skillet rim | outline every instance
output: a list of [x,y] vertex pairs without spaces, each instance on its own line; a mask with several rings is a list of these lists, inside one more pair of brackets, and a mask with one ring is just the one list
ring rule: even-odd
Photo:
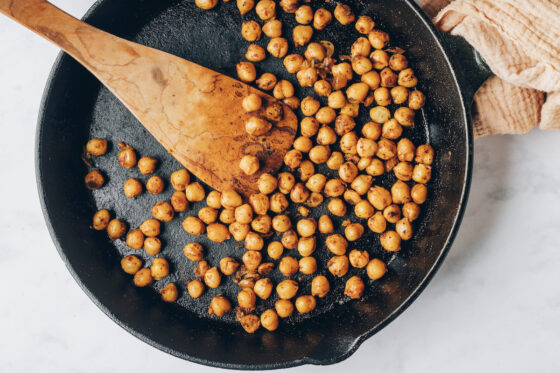
[[[404,301],[389,316],[366,332],[355,339],[348,347],[345,353],[338,355],[326,360],[321,360],[310,357],[306,357],[288,362],[250,365],[223,362],[198,358],[175,350],[156,342],[140,332],[128,326],[126,322],[120,319],[87,288],[65,254],[53,226],[43,187],[43,172],[41,168],[41,138],[47,103],[52,95],[54,87],[53,83],[57,77],[61,66],[65,58],[72,58],[61,51],[56,58],[47,80],[40,104],[35,137],[35,167],[37,187],[41,208],[50,236],[62,260],[75,281],[96,306],[118,325],[131,334],[142,341],[162,351],[179,358],[199,364],[218,368],[244,370],[264,370],[281,369],[299,366],[306,364],[321,365],[329,365],[337,363],[346,359],[356,352],[363,342],[384,328],[409,307],[424,290],[433,278],[446,257],[455,239],[464,215],[470,191],[473,167],[473,142],[474,138],[470,106],[473,100],[462,88],[458,74],[460,68],[451,61],[449,47],[429,18],[413,0],[403,0],[422,22],[434,39],[443,54],[449,69],[462,104],[462,120],[466,128],[466,137],[464,141],[467,147],[465,163],[465,175],[457,213],[454,219],[451,230],[443,247],[433,265],[427,272],[425,277]],[[80,20],[86,21],[104,3],[112,0],[96,0]]]

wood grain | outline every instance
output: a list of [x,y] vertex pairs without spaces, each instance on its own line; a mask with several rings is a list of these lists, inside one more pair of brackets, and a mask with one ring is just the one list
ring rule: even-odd
[[[251,92],[261,96],[265,105],[277,102],[274,98],[246,84],[170,54],[122,39],[81,22],[44,0],[0,0],[0,11],[40,35],[53,42],[77,60],[99,79],[134,115],[163,146],[183,165],[203,181],[217,190],[232,188],[247,196],[256,192],[256,181],[262,172],[274,172],[281,166],[284,155],[291,146],[297,129],[297,118],[290,108],[283,103],[283,119],[273,124],[273,129],[264,136],[256,137],[249,136],[244,129],[245,122],[250,116],[241,109],[242,98]],[[246,154],[256,155],[262,164],[258,174],[246,176],[238,167],[239,160]]]

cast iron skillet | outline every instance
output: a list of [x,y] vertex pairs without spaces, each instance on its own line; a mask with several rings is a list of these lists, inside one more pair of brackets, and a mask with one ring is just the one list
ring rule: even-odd
[[[150,216],[150,208],[156,201],[168,199],[172,192],[169,187],[159,196],[144,194],[133,201],[126,199],[121,190],[124,181],[132,176],[147,180],[136,171],[126,171],[116,164],[116,141],[124,141],[134,146],[140,155],[156,156],[161,162],[158,172],[165,179],[180,166],[143,128],[124,107],[83,68],[65,54],[61,54],[54,67],[45,93],[37,131],[37,179],[45,217],[54,242],[72,275],[87,294],[109,317],[135,336],[168,353],[198,363],[226,368],[253,369],[281,368],[305,364],[331,364],[348,358],[362,342],[385,326],[404,310],[425,287],[444,258],[457,231],[464,210],[470,184],[472,163],[472,135],[470,108],[474,92],[491,73],[464,40],[441,35],[417,6],[410,0],[357,0],[350,3],[356,13],[371,15],[379,27],[392,35],[392,45],[404,48],[420,80],[420,88],[429,99],[414,128],[404,133],[419,143],[429,141],[436,150],[434,173],[429,185],[430,198],[415,226],[415,238],[403,245],[401,253],[392,255],[380,248],[377,235],[371,233],[355,247],[367,250],[388,263],[389,272],[381,281],[368,282],[365,300],[348,302],[342,295],[343,281],[332,282],[334,288],[326,299],[320,300],[316,311],[283,322],[278,331],[272,333],[261,330],[252,335],[246,334],[230,315],[222,320],[208,316],[207,307],[212,296],[222,293],[234,300],[237,288],[229,277],[218,290],[209,289],[201,299],[193,301],[183,293],[176,304],[163,303],[152,288],[135,288],[119,267],[120,255],[132,253],[122,241],[109,242],[104,232],[96,232],[90,228],[92,214],[99,208],[107,208],[134,228]],[[122,37],[175,54],[221,72],[235,76],[233,68],[242,57],[248,44],[239,34],[241,19],[234,2],[220,3],[213,11],[205,12],[195,7],[192,0],[99,0],[84,18],[86,22]],[[181,220],[199,207],[200,203],[165,226],[162,238],[165,244],[162,254],[171,261],[173,275],[155,284],[156,291],[172,280],[182,287],[193,277],[192,266],[181,253],[184,243],[195,240],[181,229]],[[85,143],[92,136],[107,137],[113,145],[108,154],[93,161],[107,175],[108,185],[92,194],[84,188],[83,177],[88,169],[80,157]],[[326,30],[315,35],[316,40],[332,40],[341,54],[349,54],[349,46],[358,35],[353,26],[344,28],[335,21]],[[235,243],[213,244],[204,238],[196,240],[208,248],[208,259],[213,266],[224,255],[242,256]],[[284,70],[279,59],[269,58],[259,67],[295,82]],[[300,293],[309,293],[309,276],[302,276]],[[323,264],[327,257],[319,236],[318,261]],[[312,5],[334,9],[335,2],[312,1]],[[285,23],[294,26],[293,16],[278,11]],[[396,180],[391,174],[378,180],[388,186]],[[152,259],[141,251],[136,253],[149,265]],[[364,111],[360,123],[368,120]],[[321,264],[319,273],[327,272]],[[346,278],[357,272],[352,269]],[[313,211],[317,217],[323,211]]]

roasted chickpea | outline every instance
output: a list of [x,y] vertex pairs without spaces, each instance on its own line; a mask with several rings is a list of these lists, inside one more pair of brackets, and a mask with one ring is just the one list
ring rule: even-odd
[[152,208],[152,214],[154,218],[160,221],[167,222],[171,221],[173,219],[174,215],[174,210],[172,206],[169,202],[159,201]]
[[204,234],[205,230],[205,225],[199,218],[191,216],[189,216],[183,221],[182,225],[184,230],[188,233],[194,235],[200,235]]
[[328,215],[323,215],[319,218],[318,223],[318,229],[320,233],[325,234],[333,233],[334,229],[333,223],[331,219]]
[[280,100],[291,97],[294,95],[294,88],[291,82],[290,82],[286,80],[282,80],[278,82],[274,88],[273,93],[274,97]]
[[238,293],[237,298],[240,309],[241,308],[251,311],[255,309],[256,299],[256,295],[254,291],[252,289],[248,288],[244,288]]
[[408,66],[408,62],[407,58],[403,55],[399,53],[397,53],[392,55],[389,61],[389,66],[393,71],[397,71],[397,72],[407,68]]
[[275,303],[275,309],[279,317],[284,318],[286,318],[292,315],[294,308],[294,307],[291,301],[283,299],[279,300]]
[[108,223],[107,228],[107,232],[110,239],[114,240],[119,238],[123,236],[126,232],[126,224],[118,219],[113,219]]
[[370,110],[370,117],[374,122],[379,123],[384,123],[388,121],[391,117],[391,114],[388,108],[381,106],[376,106]]
[[406,138],[403,138],[398,142],[397,147],[397,152],[398,158],[400,161],[407,162],[411,162],[414,158],[415,152],[415,148],[414,144],[410,140]]
[[271,19],[266,22],[262,28],[262,30],[265,34],[267,36],[270,38],[280,37],[282,34],[282,24],[280,20],[275,19]]
[[379,259],[375,258],[369,261],[366,269],[368,277],[372,280],[377,280],[383,277],[387,271],[387,268],[384,262]]
[[348,246],[348,242],[347,241],[342,235],[338,234],[331,234],[333,235],[329,235],[326,239],[325,244],[328,250],[332,253],[336,255],[344,255]]
[[298,234],[303,237],[310,237],[315,233],[317,226],[315,219],[311,218],[305,218],[307,219],[302,219],[298,221],[296,226]]
[[289,230],[285,232],[284,232],[281,239],[281,242],[284,247],[285,248],[289,250],[294,249],[297,247],[298,239],[297,233],[293,230]]
[[350,183],[355,179],[358,174],[358,169],[356,165],[354,163],[350,162],[346,162],[338,169],[340,179],[344,181],[345,182]]
[[396,111],[395,109],[394,117],[398,122],[401,125],[407,127],[414,126],[414,122],[415,114],[413,110],[407,107],[399,107]]
[[366,169],[366,171],[369,175],[374,176],[378,176],[382,175],[385,171],[385,169],[384,165],[382,161],[376,158],[374,158]]
[[[293,280],[285,280],[281,282],[276,286],[276,291],[280,299],[287,300],[293,298],[296,294],[298,290],[299,286],[297,282]],[[296,267],[297,265],[297,259],[296,261]]]
[[361,278],[357,276],[353,276],[347,280],[344,293],[347,296],[352,299],[358,299],[362,297],[365,287],[365,286]]
[[282,233],[287,231],[287,230],[291,229],[291,222],[288,216],[286,215],[276,215],[272,220],[272,226],[275,231],[278,232]]
[[162,178],[158,176],[151,176],[146,183],[146,190],[151,194],[160,194],[164,189],[164,182]]
[[308,153],[312,147],[313,146],[313,142],[309,138],[304,136],[297,137],[294,141],[293,147],[297,150],[304,153]]
[[174,302],[177,300],[179,293],[178,295],[178,290],[175,284],[173,283],[168,283],[160,292],[162,299],[166,302]]
[[99,170],[92,170],[85,176],[84,181],[87,188],[87,189],[92,190],[96,190],[102,187],[105,183],[105,179]]
[[363,171],[371,164],[372,160],[372,158],[370,157],[361,157],[357,164],[358,170]]
[[328,205],[328,209],[333,215],[341,217],[345,215],[346,215],[347,209],[345,204],[342,200],[338,198],[334,198],[329,201]]
[[434,155],[434,151],[430,144],[424,144],[422,145],[421,145],[416,149],[415,158],[414,157],[415,162],[420,163],[426,165],[430,165],[433,163]]
[[368,38],[373,48],[378,49],[380,50],[385,48],[388,44],[390,39],[388,34],[385,32],[378,30],[374,29],[368,33]]
[[391,159],[395,157],[397,153],[397,147],[393,141],[383,138],[381,138],[378,142],[378,149],[376,153],[377,157],[378,157],[383,160],[387,160]]
[[279,322],[278,315],[275,311],[271,309],[267,309],[261,314],[260,319],[260,323],[262,327],[270,331],[275,331],[279,326]]
[[343,197],[346,202],[351,205],[354,206],[360,202],[362,200],[361,197],[356,191],[350,189],[345,191]]
[[357,20],[355,26],[356,29],[359,33],[364,34],[369,34],[370,30],[371,32],[375,26],[375,24],[371,17],[367,16],[360,16]]
[[371,217],[374,214],[375,210],[371,204],[367,201],[364,200],[357,203],[354,208],[354,212],[356,216],[363,219],[367,219]]
[[342,136],[339,143],[341,151],[346,154],[357,154],[357,148],[358,138],[355,132],[352,131]]
[[148,219],[141,224],[139,228],[144,235],[148,237],[154,237],[160,234],[160,230],[161,224],[159,220],[153,219]]
[[347,240],[352,242],[358,240],[363,235],[364,231],[364,227],[359,223],[353,223],[346,226],[345,231],[345,235]]
[[250,228],[249,224],[243,224],[238,222],[234,222],[229,225],[228,229],[230,233],[236,241],[243,241],[246,237],[250,230]]
[[350,116],[343,114],[341,114],[336,117],[335,124],[335,128],[336,134],[342,136],[353,130],[355,128],[356,124],[355,120]]
[[316,248],[316,238],[314,237],[303,237],[299,239],[297,247],[298,251],[301,256],[305,257],[309,256],[313,254]]
[[288,277],[293,275],[297,273],[299,269],[299,266],[297,258],[285,256],[280,262],[278,268],[281,273],[285,276]]
[[311,291],[313,296],[318,296],[316,297],[322,298],[327,295],[330,290],[330,285],[327,278],[322,275],[320,275],[313,278],[311,286]]
[[135,286],[140,287],[144,287],[149,285],[153,283],[153,279],[150,268],[144,268],[137,271],[134,275],[133,282]]
[[398,84],[401,86],[408,88],[412,88],[416,86],[418,82],[418,80],[414,73],[414,72],[411,68],[407,68],[399,72],[398,77]]
[[345,190],[345,186],[344,185],[340,179],[332,179],[328,181],[327,181],[324,188],[324,192],[325,196],[330,197],[338,197],[343,194]]
[[406,162],[400,162],[400,163],[396,165],[393,169],[393,171],[396,177],[400,180],[407,181],[411,180],[412,177],[413,167],[410,163]]
[[413,171],[412,178],[415,182],[424,184],[428,182],[431,178],[431,166],[430,166],[423,164],[417,164],[416,166],[415,164]]
[[391,97],[394,103],[398,105],[402,104],[407,101],[409,94],[409,92],[407,88],[400,86],[396,86],[390,90]]
[[240,323],[244,330],[248,333],[253,333],[257,331],[259,329],[260,325],[260,319],[258,316],[251,314],[241,316]]
[[169,265],[166,259],[164,258],[155,258],[152,263],[151,268],[150,266],[151,274],[154,280],[159,280],[169,275]]
[[[314,61],[319,62],[324,60],[326,56],[326,51],[323,45],[319,43],[313,42],[308,45],[305,52],[304,53],[305,58],[310,61]],[[299,27],[310,27],[308,26],[296,26]]]
[[142,266],[142,260],[137,257],[133,255],[129,255],[121,259],[121,267],[125,273],[132,275],[136,274],[140,269]]
[[247,13],[251,10],[252,10],[255,4],[255,1],[253,0],[237,0],[237,7],[240,12],[241,15],[245,15]]
[[285,154],[284,158],[284,162],[289,168],[294,169],[298,167],[301,163],[302,157],[303,157],[302,153],[298,150],[294,149],[292,149]]
[[277,213],[281,213],[285,211],[289,205],[289,202],[283,193],[276,193],[271,196],[270,201],[270,210],[273,212]]
[[220,212],[219,219],[220,221],[225,224],[231,224],[235,222],[235,213],[233,208],[225,208]]
[[190,260],[194,262],[198,262],[204,258],[204,254],[203,247],[198,243],[188,243],[184,248],[183,252],[186,257]]
[[[367,73],[372,70],[373,66],[371,61],[366,57],[359,55],[352,58],[352,67],[355,73],[359,75],[363,75]],[[366,83],[362,83],[365,84],[368,88],[370,87]]]
[[275,75],[270,73],[264,73],[255,82],[258,87],[262,90],[268,91],[273,89],[277,83],[277,79]]
[[129,169],[135,166],[137,162],[137,156],[133,148],[129,145],[119,141],[118,146],[120,151],[118,155],[118,161],[121,166],[125,168]]
[[274,286],[272,282],[269,278],[263,278],[256,281],[253,290],[254,292],[259,298],[264,299],[268,299],[272,293]]
[[278,184],[278,182],[276,178],[272,175],[268,173],[263,173],[259,178],[257,183],[260,193],[261,193],[266,195],[272,193],[276,188]]
[[233,189],[229,189],[229,190],[224,191],[221,196],[221,205],[226,208],[234,209],[242,204],[242,199],[240,195],[235,191]]
[[253,112],[259,110],[262,106],[262,101],[261,97],[256,94],[252,93],[247,96],[243,99],[242,104],[243,109],[247,112]]
[[312,311],[316,308],[316,301],[314,297],[315,296],[308,295],[304,295],[306,296],[301,296],[296,299],[295,304],[297,311],[302,314],[308,313]]
[[327,177],[322,174],[315,174],[309,178],[306,184],[306,187],[313,192],[318,193],[322,191],[324,186],[326,182],[326,178]]
[[161,248],[162,244],[160,239],[156,237],[147,237],[144,241],[144,249],[147,254],[152,255],[157,255],[161,250]]
[[390,91],[386,88],[383,87],[375,89],[374,94],[374,99],[377,105],[383,106],[387,106],[391,104],[391,100]]
[[90,140],[89,140],[86,145],[86,151],[90,154],[94,156],[99,156],[104,155],[107,151],[108,146],[107,144],[107,140],[105,139],[98,138],[94,138]]
[[299,272],[303,274],[309,275],[315,273],[317,270],[317,262],[315,258],[310,256],[306,256],[308,257],[304,257],[299,260]]
[[[371,45],[366,37],[360,37],[352,44],[351,49],[351,57],[355,58],[355,57],[359,56],[368,57],[371,51]],[[371,65],[371,60],[370,63]]]
[[411,195],[412,200],[417,204],[422,204],[426,201],[427,197],[427,191],[428,193],[427,187],[423,184],[415,184],[412,188],[410,193]]
[[225,225],[218,223],[212,223],[207,226],[206,230],[208,239],[214,242],[218,242],[218,243],[222,242],[231,238],[231,236],[229,232],[227,227]]
[[295,19],[297,23],[301,24],[306,25],[312,22],[313,20],[313,9],[308,5],[302,5],[296,10],[295,15]]
[[248,224],[252,221],[253,217],[253,212],[252,208],[249,204],[245,204],[235,208],[235,220],[240,223],[244,224]]
[[256,69],[253,63],[249,62],[241,62],[236,65],[236,69],[238,77],[241,81],[247,82],[251,82],[255,80],[256,78]]
[[345,162],[343,154],[339,152],[333,152],[330,157],[327,161],[327,167],[328,167],[333,170],[338,170],[342,165]]
[[344,94],[342,91],[338,90],[333,92],[329,94],[328,99],[328,106],[331,108],[335,109],[339,109],[345,106],[347,102]]
[[416,203],[412,202],[408,202],[403,205],[402,209],[402,213],[404,217],[405,217],[411,222],[417,219],[420,213],[420,208]]
[[[370,60],[371,60],[373,64],[373,68],[377,70],[381,70],[387,67],[389,63],[389,57],[387,53],[385,51],[381,50],[374,50],[370,55]],[[379,75],[379,83],[381,82],[380,77]]]
[[209,10],[213,8],[217,5],[218,1],[219,0],[195,0],[195,2],[196,6],[204,10]]
[[412,226],[407,218],[403,218],[396,222],[395,224],[395,231],[398,233],[402,240],[408,240],[412,238],[413,230]]
[[349,266],[348,257],[344,255],[338,255],[340,256],[335,256],[330,259],[327,264],[328,269],[331,274],[337,277],[343,277],[348,272]]
[[331,145],[335,143],[337,139],[337,136],[334,130],[330,127],[326,126],[322,126],[319,130],[317,136],[317,143],[321,145]]
[[383,233],[386,229],[387,224],[386,220],[383,215],[382,212],[378,211],[373,216],[368,219],[368,228],[372,231],[376,233]]
[[110,214],[108,210],[104,209],[98,211],[94,214],[93,219],[92,227],[96,230],[100,231],[106,229],[110,221]]
[[[301,110],[304,116],[311,116],[316,114],[320,107],[320,102],[309,96],[304,98],[301,102]],[[317,127],[314,132],[312,131],[305,131],[313,134],[308,136],[304,133],[302,128],[302,135],[309,137],[314,135],[317,131],[318,127],[318,122]],[[307,118],[303,118],[301,125],[303,128],[305,122]],[[305,123],[306,126],[313,126],[313,123]]]
[[319,8],[317,11],[316,9],[313,20],[313,25],[315,29],[319,30],[323,30],[332,20],[332,14],[327,10],[323,8]]
[[301,87],[312,87],[314,84],[318,79],[318,72],[316,68],[312,67],[306,67],[304,68],[303,68],[297,72],[296,77]]
[[186,169],[182,169],[172,173],[170,177],[170,181],[173,188],[178,191],[183,191],[190,182],[190,175]]
[[257,157],[252,155],[244,155],[240,161],[239,166],[242,171],[247,175],[252,175],[256,173],[259,169],[259,161]]
[[268,20],[275,17],[276,13],[276,4],[274,1],[270,0],[261,0],[256,4],[255,11],[261,20]]
[[266,215],[258,215],[251,223],[251,228],[255,231],[262,234],[268,234],[270,231],[272,223],[272,220],[270,216]]
[[374,208],[378,210],[382,210],[386,207],[390,205],[392,201],[391,193],[386,189],[380,186],[375,185],[368,191],[367,195],[368,201],[372,204]]
[[332,90],[332,88],[329,82],[325,80],[318,80],[314,85],[314,91],[315,91],[317,95],[326,97],[327,95],[328,97]]
[[196,202],[204,200],[205,196],[205,192],[203,187],[200,183],[196,182],[195,182],[188,185],[185,190],[185,194],[188,201],[192,202]]
[[381,86],[384,87],[393,87],[396,85],[398,77],[397,76],[390,68],[384,68],[380,73],[381,82]]
[[270,258],[275,259],[280,259],[283,253],[284,249],[283,245],[279,242],[277,241],[274,241],[270,242],[267,248],[267,253]]
[[262,215],[266,214],[269,208],[270,204],[268,196],[264,195],[265,194],[257,193],[259,194],[254,194],[250,196],[249,201],[252,207],[254,212],[258,215]]
[[290,54],[284,58],[283,63],[285,67],[288,72],[294,74],[300,71],[301,68],[304,61],[304,57],[298,54]]
[[139,229],[132,229],[134,230],[130,230],[126,238],[126,245],[131,248],[137,250],[141,249],[143,247],[144,243],[144,236],[141,230]]
[[[310,207],[317,207],[323,203],[324,199],[323,195],[319,193],[314,192],[310,194],[310,195],[306,202],[306,205]],[[303,206],[300,206],[300,210],[303,209]]]
[[187,210],[188,208],[188,201],[184,192],[180,191],[175,191],[171,198],[171,204],[175,212],[182,212]]
[[299,98],[298,98],[294,96],[283,99],[282,102],[293,110],[296,110],[299,106],[300,102]]
[[401,245],[401,237],[394,231],[387,231],[381,235],[380,238],[380,242],[383,248],[388,251],[393,252],[399,251],[401,248],[400,243]]
[[313,33],[313,28],[310,26],[299,25],[293,28],[293,37],[294,45],[297,47],[302,46],[306,44],[311,40]]
[[266,106],[265,113],[265,117],[270,121],[278,122],[278,121],[282,120],[283,116],[283,106],[278,102],[274,102]]
[[221,275],[217,268],[218,267],[212,267],[205,272],[204,277],[204,281],[206,285],[207,286],[211,288],[216,288],[220,285],[221,281]]
[[365,83],[361,82],[359,83],[355,83],[350,86],[346,91],[346,96],[349,102],[352,103],[360,103],[364,100],[367,95],[369,91],[369,86]]
[[255,250],[257,251],[262,249],[264,245],[264,241],[262,237],[258,234],[254,232],[249,232],[246,237],[245,240],[245,246],[247,250]]
[[367,264],[368,266],[369,259],[369,255],[367,251],[352,250],[349,254],[349,260],[351,265],[356,268],[362,268],[366,267]]
[[206,272],[210,269],[210,266],[207,261],[203,260],[202,260],[200,261],[199,261],[193,270],[194,274],[198,277],[203,277]]
[[279,4],[286,13],[294,13],[297,11],[299,4],[299,0],[280,0]]
[[273,56],[278,58],[282,58],[287,55],[288,49],[288,43],[286,39],[282,37],[275,37],[277,38],[272,38],[269,42],[267,46],[267,51]]
[[243,22],[241,29],[241,33],[244,39],[245,39],[250,42],[253,42],[259,40],[261,36],[261,28],[259,24],[255,21],[250,20],[252,21],[249,21]]
[[334,13],[335,18],[343,25],[347,25],[355,21],[355,16],[351,9],[348,5],[339,3],[335,8]]
[[403,129],[401,125],[394,119],[390,119],[390,120],[384,123],[382,129],[382,136],[387,139],[393,140],[397,139],[402,135]]
[[330,150],[328,146],[320,145],[318,145],[314,147],[309,151],[309,158],[312,162],[316,164],[320,164],[324,163],[329,159],[330,155]]
[[211,301],[208,312],[211,315],[215,315],[219,317],[221,317],[232,310],[231,304],[228,299],[222,296],[215,296]]
[[262,260],[262,255],[261,253],[257,251],[253,251],[249,250],[244,253],[242,257],[242,260],[247,269],[248,270],[252,272],[256,271]]
[[[250,44],[245,54],[245,58],[250,61],[253,62],[258,62],[262,61],[266,58],[266,54],[265,49],[256,44]],[[245,110],[248,111],[253,111],[251,110]]]

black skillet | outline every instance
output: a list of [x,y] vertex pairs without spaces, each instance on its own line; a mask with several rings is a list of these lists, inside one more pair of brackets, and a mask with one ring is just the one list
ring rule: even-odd
[[[134,228],[150,216],[150,208],[158,200],[168,199],[172,192],[169,187],[159,196],[144,194],[134,201],[126,199],[121,190],[124,181],[131,176],[146,179],[136,171],[124,171],[116,162],[116,141],[123,141],[133,145],[140,155],[156,156],[162,163],[157,173],[165,178],[180,166],[143,128],[123,106],[91,75],[70,57],[61,53],[54,67],[45,92],[37,130],[37,178],[44,214],[53,239],[68,268],[81,287],[108,316],[138,338],[170,354],[205,365],[241,369],[272,369],[308,364],[333,364],[350,356],[364,340],[373,335],[406,309],[425,287],[443,260],[456,234],[463,214],[471,180],[473,137],[469,109],[475,92],[490,75],[489,70],[464,40],[441,35],[412,0],[350,1],[355,13],[371,15],[379,27],[392,35],[391,45],[404,48],[428,101],[417,121],[416,127],[404,133],[419,143],[429,141],[436,150],[433,178],[429,185],[430,198],[415,226],[415,235],[397,255],[391,255],[379,247],[377,235],[370,234],[355,247],[365,249],[388,262],[389,274],[377,282],[368,282],[364,301],[348,301],[342,295],[343,281],[332,282],[334,288],[326,299],[320,300],[316,312],[281,322],[280,329],[273,333],[261,330],[250,336],[233,320],[233,314],[220,320],[207,315],[207,307],[212,296],[222,293],[235,300],[236,288],[230,277],[220,289],[207,291],[201,299],[192,301],[183,291],[177,304],[163,303],[153,288],[135,288],[119,267],[120,255],[132,253],[122,241],[110,242],[104,233],[90,229],[92,215],[98,208],[107,208]],[[248,43],[240,38],[241,19],[234,2],[220,3],[212,12],[195,8],[193,0],[99,0],[84,18],[86,22],[117,35],[185,58],[215,70],[234,76],[234,66],[242,57]],[[169,281],[175,281],[184,289],[185,282],[193,278],[192,265],[181,255],[184,243],[196,240],[181,229],[180,221],[203,204],[199,203],[166,226],[162,238],[166,246],[162,253],[172,264],[173,275],[155,284],[156,291]],[[83,146],[92,135],[110,139],[112,147],[107,155],[93,161],[108,177],[108,185],[92,193],[84,189],[83,178],[88,169],[81,158]],[[344,28],[335,21],[326,30],[315,35],[314,39],[333,41],[339,54],[349,54],[349,46],[358,35],[352,26]],[[208,248],[208,260],[215,266],[220,257],[228,255],[240,257],[242,252],[234,243],[212,244],[205,239],[197,239]],[[270,58],[259,67],[295,82],[282,68],[280,60]],[[335,2],[312,1],[312,5],[334,9]],[[294,16],[277,12],[291,30]],[[309,278],[301,277],[302,293],[309,292]],[[377,180],[386,185],[395,181],[391,174]],[[323,264],[327,256],[320,245],[317,258]],[[135,252],[149,265],[152,259],[141,252]],[[326,272],[322,265],[318,272]],[[368,118],[362,114],[362,123]]]

